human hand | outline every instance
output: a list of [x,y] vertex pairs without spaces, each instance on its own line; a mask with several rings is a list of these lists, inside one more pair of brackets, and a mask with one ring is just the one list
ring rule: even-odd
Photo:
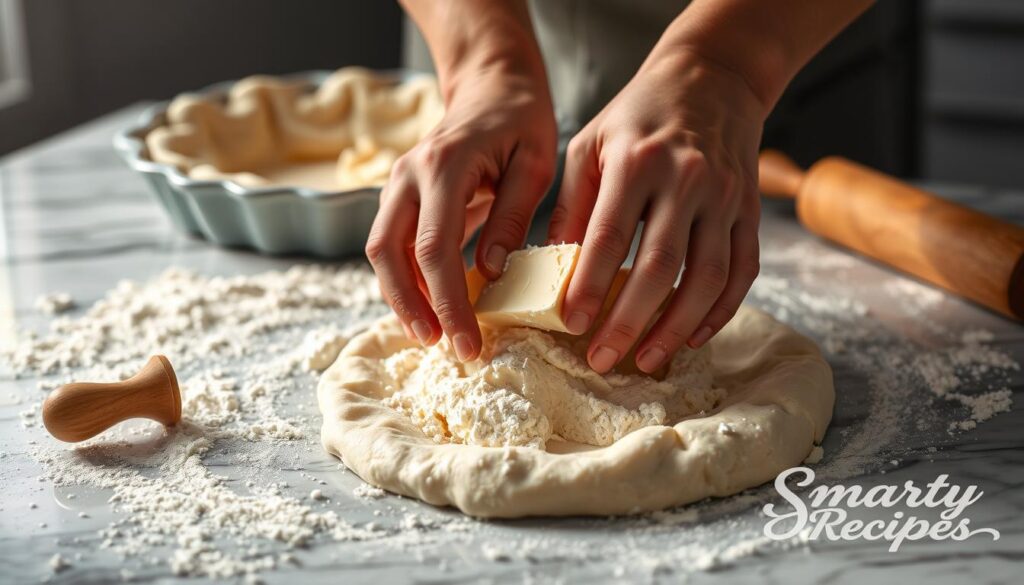
[[[446,114],[437,127],[415,147],[397,160],[381,196],[380,208],[368,238],[366,253],[378,276],[383,296],[398,316],[408,336],[430,346],[446,334],[460,360],[476,359],[482,343],[479,329],[468,295],[461,249],[466,238],[485,220],[476,251],[476,264],[483,275],[493,280],[503,269],[507,253],[521,247],[537,205],[549,186],[555,169],[557,133],[548,87],[541,67],[509,67],[504,64],[493,64],[449,77]],[[493,203],[480,195],[481,191],[493,191]]]
[[[758,228],[760,209],[757,187],[757,155],[766,108],[742,77],[693,51],[653,52],[630,83],[569,143],[565,174],[549,231],[549,242],[581,242],[583,249],[564,301],[563,316],[571,334],[585,333],[596,321],[612,282],[628,253],[639,221],[645,222],[633,269],[609,313],[593,335],[587,354],[592,369],[604,373],[616,365],[638,341],[636,365],[644,372],[654,372],[685,344],[695,348],[704,344],[732,318],[759,271]],[[672,292],[685,260],[686,267],[676,292]],[[661,315],[655,315],[668,295],[672,295]]]

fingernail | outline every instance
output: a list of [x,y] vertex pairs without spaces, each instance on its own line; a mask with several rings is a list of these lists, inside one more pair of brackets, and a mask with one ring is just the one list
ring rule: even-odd
[[459,360],[463,362],[469,361],[472,354],[472,347],[470,339],[468,335],[464,333],[457,333],[452,339],[452,345]]
[[508,252],[503,246],[497,245],[491,245],[485,256],[485,263],[490,270],[496,273],[501,273],[504,268],[506,259]]
[[594,352],[591,358],[591,365],[594,370],[602,373],[611,369],[618,360],[619,354],[617,351],[605,346],[599,346]]
[[424,320],[420,319],[415,321],[410,325],[415,335],[421,344],[426,345],[428,344],[432,336],[432,330],[429,324]]
[[567,328],[571,334],[577,335],[585,333],[589,327],[590,321],[590,317],[585,313],[581,311],[575,311],[570,316],[566,324]]
[[697,349],[706,343],[713,335],[713,330],[708,326],[704,326],[695,333],[690,339],[688,343],[692,348]]
[[664,362],[666,355],[664,350],[655,346],[647,349],[641,353],[637,360],[637,366],[643,371],[649,373],[653,372]]

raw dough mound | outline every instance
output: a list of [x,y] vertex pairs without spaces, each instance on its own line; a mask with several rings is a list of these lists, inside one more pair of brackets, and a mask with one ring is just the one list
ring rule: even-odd
[[[465,365],[446,357],[447,347],[424,350],[406,338],[396,318],[388,316],[351,341],[320,381],[318,399],[323,418],[323,446],[368,483],[436,505],[451,505],[475,517],[514,517],[534,515],[628,514],[662,509],[712,496],[725,496],[771,480],[781,471],[800,463],[825,433],[835,401],[831,371],[813,342],[754,308],[743,307],[729,325],[711,341],[708,353],[685,354],[671,365],[664,381],[686,379],[670,390],[659,381],[627,375],[602,376],[573,369],[582,364],[566,343],[533,330],[513,329],[490,338],[489,362]],[[709,360],[711,383],[700,373],[703,359]],[[550,375],[563,376],[566,386],[553,389]],[[444,419],[426,420],[438,412]],[[419,387],[430,390],[413,397]]]
[[530,446],[543,449],[552,436],[588,445],[607,446],[639,428],[673,422],[693,413],[711,410],[726,392],[712,387],[708,350],[678,352],[663,381],[643,375],[598,374],[586,365],[583,348],[575,347],[570,336],[554,335],[531,328],[483,329],[486,347],[480,360],[462,365],[446,342],[430,348],[410,347],[384,360],[385,385],[394,392],[384,403],[406,414],[434,441],[486,446]]
[[426,135],[442,117],[444,109],[435,78],[421,75],[399,83],[392,78],[358,68],[344,68],[328,76],[318,88],[310,88],[308,82],[256,76],[235,83],[225,98],[191,94],[180,95],[168,106],[165,125],[152,130],[145,138],[151,160],[172,165],[194,179],[231,180],[243,186],[291,185],[331,191],[383,185],[394,161]]

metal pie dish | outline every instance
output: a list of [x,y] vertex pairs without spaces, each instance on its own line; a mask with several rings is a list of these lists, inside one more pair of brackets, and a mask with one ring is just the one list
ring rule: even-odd
[[[376,186],[340,191],[321,191],[305,187],[277,186],[244,186],[232,180],[202,180],[191,178],[174,166],[152,161],[144,139],[151,130],[167,124],[166,112],[171,102],[167,100],[147,108],[136,124],[115,135],[114,147],[131,168],[145,178],[175,226],[183,232],[202,237],[221,246],[252,248],[267,254],[308,254],[331,258],[361,254],[378,207],[380,187]],[[312,91],[329,75],[329,71],[316,71],[282,77],[289,81],[306,81]],[[236,80],[213,85],[198,92],[205,97],[223,101]],[[391,71],[378,73],[401,82],[421,74]]]

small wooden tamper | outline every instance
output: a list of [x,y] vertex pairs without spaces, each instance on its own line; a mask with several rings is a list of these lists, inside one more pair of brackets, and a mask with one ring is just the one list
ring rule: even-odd
[[175,373],[166,357],[158,355],[151,358],[143,368],[133,377],[118,383],[90,383],[76,382],[62,386],[51,393],[44,402],[42,409],[43,422],[48,431],[57,439],[68,442],[78,442],[92,437],[118,423],[131,418],[148,418],[168,426],[176,424],[181,418],[181,397]]

